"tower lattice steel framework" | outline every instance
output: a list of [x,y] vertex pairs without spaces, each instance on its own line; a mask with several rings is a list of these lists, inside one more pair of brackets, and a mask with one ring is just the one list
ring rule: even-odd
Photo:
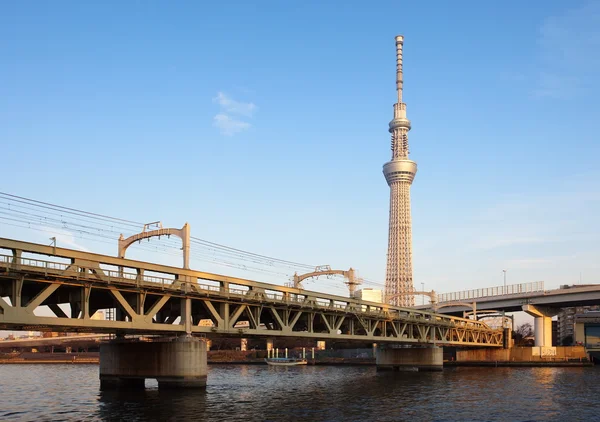
[[410,187],[417,171],[417,164],[409,159],[408,133],[411,128],[411,123],[406,117],[406,104],[402,102],[403,80],[402,56],[404,36],[396,36],[397,67],[396,80],[398,100],[394,107],[394,118],[389,124],[389,131],[391,135],[391,141],[392,159],[383,166],[383,172],[390,189],[389,234],[385,289],[386,300],[393,305],[402,306],[414,306],[412,266],[412,230],[410,200]]

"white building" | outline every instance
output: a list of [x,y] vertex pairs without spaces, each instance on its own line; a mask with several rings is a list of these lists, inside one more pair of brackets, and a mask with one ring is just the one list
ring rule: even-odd
[[383,303],[383,294],[382,290],[370,288],[363,288],[365,289],[358,290],[355,295],[356,298],[361,300],[379,303]]
[[90,319],[95,320],[105,320],[105,311],[103,310],[97,310],[90,318]]

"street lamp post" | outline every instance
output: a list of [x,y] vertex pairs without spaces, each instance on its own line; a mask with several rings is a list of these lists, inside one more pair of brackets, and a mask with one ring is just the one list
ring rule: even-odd
[[504,281],[504,289],[503,294],[507,294],[506,285],[506,274],[507,270],[505,269],[503,269]]

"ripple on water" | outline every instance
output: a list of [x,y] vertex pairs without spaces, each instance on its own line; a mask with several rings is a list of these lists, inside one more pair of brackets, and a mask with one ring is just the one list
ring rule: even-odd
[[207,391],[160,391],[155,380],[148,380],[144,391],[99,391],[98,367],[93,365],[2,365],[0,369],[0,420],[36,421],[41,420],[209,420],[291,420],[356,421],[437,420],[441,421],[470,420],[502,421],[507,420],[597,420],[597,379],[600,369],[592,368],[456,368],[437,373],[404,373],[376,372],[374,367],[334,367],[318,366],[286,367],[210,365]]

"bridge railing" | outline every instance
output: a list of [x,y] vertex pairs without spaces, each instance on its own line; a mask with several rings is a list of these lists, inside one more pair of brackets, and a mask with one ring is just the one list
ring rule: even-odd
[[[436,315],[429,312],[410,309],[400,309],[382,304],[378,305],[349,298],[336,297],[332,298],[320,297],[319,292],[299,291],[289,294],[289,289],[282,287],[286,291],[266,293],[265,297],[270,301],[286,304],[295,304],[325,310],[335,310],[342,311],[389,320],[398,318],[410,321],[434,322],[441,324],[489,330],[488,326],[483,322],[472,320],[465,320],[456,317]],[[101,267],[102,262],[96,262],[94,268],[102,270],[97,275],[91,274],[74,264],[64,263],[31,258],[21,258],[17,260],[13,255],[0,255],[0,268],[10,269],[18,267],[32,271],[43,272],[46,276],[50,275],[62,277],[66,276],[104,281],[108,283],[117,282],[125,284],[138,285],[142,284],[153,285],[164,289],[171,288],[176,279],[151,275],[144,275],[142,270],[138,268],[138,273],[123,271],[108,270]],[[256,292],[249,285],[247,289],[232,287],[225,288],[221,286],[210,285],[197,282],[192,284],[198,293],[219,294],[225,297],[232,296],[245,297],[252,301]],[[273,285],[271,289],[276,290],[278,286]]]
[[462,301],[487,297],[501,296],[544,291],[544,281],[536,281],[527,283],[515,284],[504,286],[499,286],[448,293],[443,293],[438,295],[438,303],[457,301]]

